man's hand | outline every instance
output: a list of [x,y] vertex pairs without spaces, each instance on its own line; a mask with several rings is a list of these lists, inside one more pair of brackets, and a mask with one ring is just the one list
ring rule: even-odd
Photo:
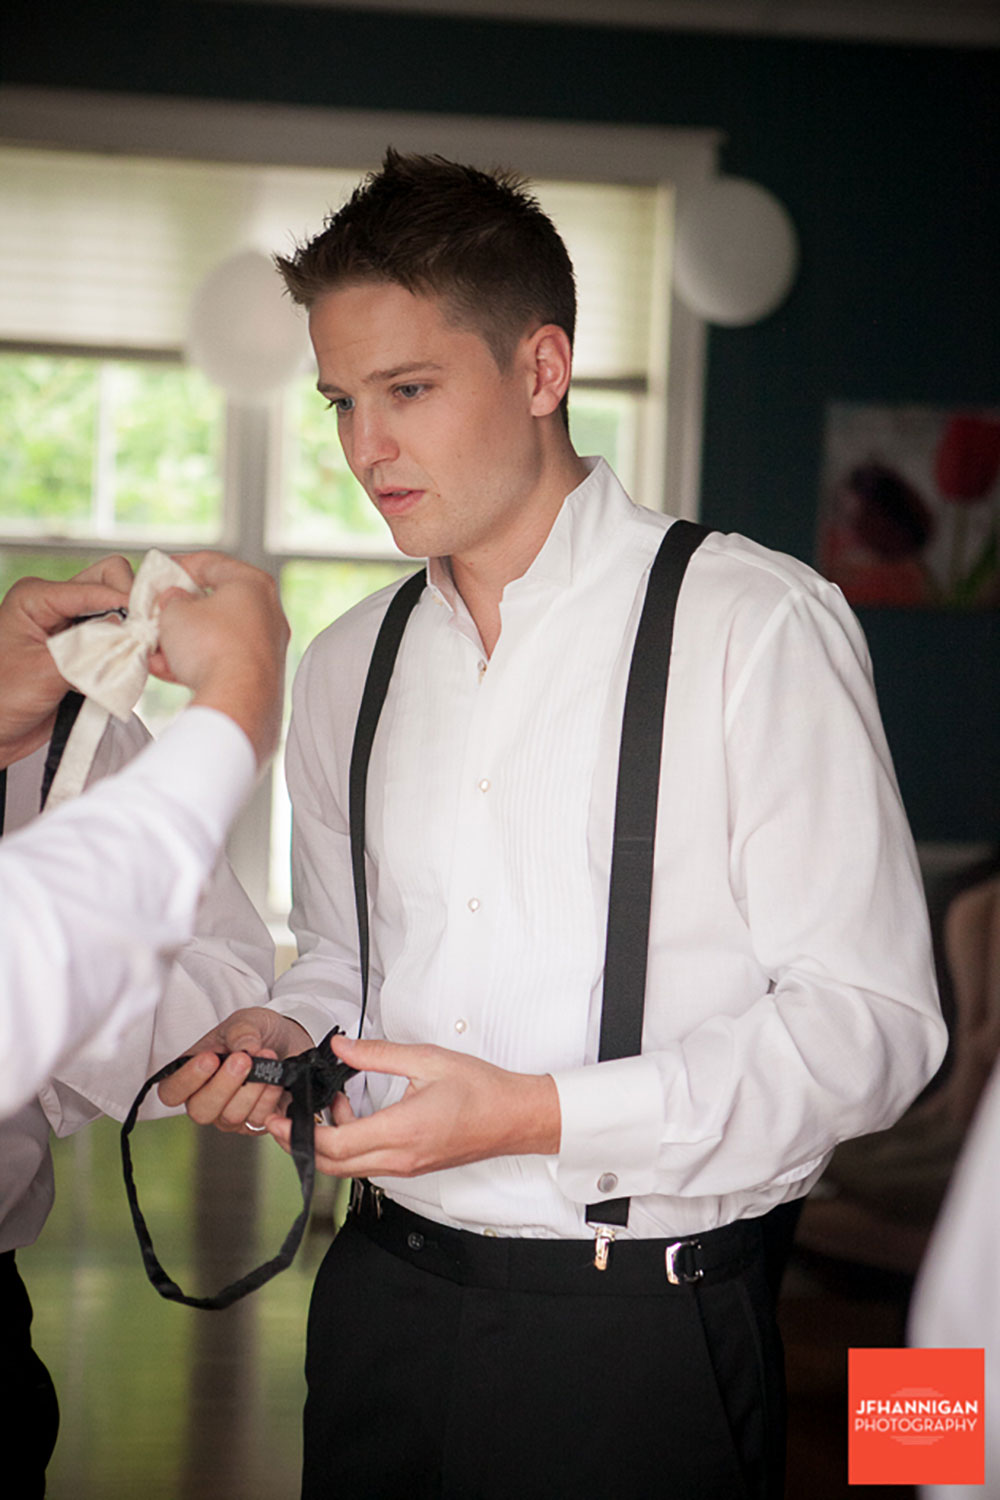
[[58,671],[46,644],[48,637],[67,627],[76,617],[127,607],[133,571],[125,558],[112,555],[63,583],[25,577],[14,584],[0,604],[0,766],[6,766],[27,756],[50,738],[57,706],[69,687]]
[[150,668],[158,677],[182,683],[194,690],[193,704],[215,708],[232,718],[249,737],[260,765],[271,756],[279,740],[285,656],[290,632],[273,578],[267,573],[219,553],[203,552],[177,558],[198,585],[211,592],[198,598],[179,590],[168,590],[161,598],[159,648],[150,660]]
[[[356,1118],[345,1096],[338,1095],[333,1105],[334,1126],[315,1129],[316,1167],[322,1172],[335,1177],[397,1176],[408,1177],[504,1155],[555,1154],[560,1148],[561,1122],[557,1088],[551,1076],[509,1072],[473,1057],[431,1045],[406,1046],[383,1041],[353,1041],[337,1036],[330,1043],[335,1054],[356,1069],[405,1076],[410,1084],[401,1101],[363,1119]],[[290,1150],[291,1122],[273,1115],[267,1129],[286,1151]]]
[[[191,1050],[191,1061],[159,1085],[158,1092],[163,1103],[172,1106],[184,1104],[191,1119],[200,1124],[214,1124],[224,1132],[243,1131],[248,1123],[259,1130],[288,1097],[277,1086],[242,1085],[251,1067],[251,1056],[288,1057],[310,1049],[314,1043],[303,1027],[267,1007],[250,1007],[234,1013],[198,1041]],[[229,1054],[220,1064],[219,1053]]]

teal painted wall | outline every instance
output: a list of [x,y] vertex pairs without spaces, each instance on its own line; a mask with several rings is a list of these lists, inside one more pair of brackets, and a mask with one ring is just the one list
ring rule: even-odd
[[[703,518],[811,560],[824,405],[832,398],[1000,406],[1000,300],[996,292],[1000,235],[1000,52],[486,22],[305,7],[116,0],[7,0],[0,78],[32,85],[389,110],[412,110],[721,128],[726,134],[723,169],[762,181],[787,203],[800,231],[804,260],[794,293],[776,315],[751,329],[711,331],[703,479]],[[871,646],[886,725],[915,833],[921,839],[976,840],[1000,837],[1000,657],[996,613],[965,616],[869,609],[861,613]]]

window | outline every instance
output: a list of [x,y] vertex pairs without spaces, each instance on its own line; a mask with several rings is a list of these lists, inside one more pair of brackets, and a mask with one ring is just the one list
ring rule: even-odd
[[[357,600],[411,569],[349,472],[309,369],[266,408],[230,402],[182,358],[187,308],[202,277],[228,255],[251,244],[275,250],[318,230],[325,210],[341,202],[363,171],[140,157],[10,146],[0,151],[0,430],[8,460],[0,480],[0,587],[29,571],[65,577],[108,550],[124,551],[135,562],[154,543],[176,551],[209,544],[230,549],[277,574],[292,625],[291,672],[313,635]],[[668,338],[678,339],[667,296],[672,189],[661,173],[638,183],[536,179],[536,191],[565,236],[578,273],[580,313],[570,424],[579,451],[604,453],[638,500],[662,506],[668,397],[678,383],[667,362]],[[280,771],[263,784],[232,838],[231,852],[245,885],[265,915],[279,923],[288,911],[288,807]],[[177,709],[179,690],[152,683],[139,710],[155,730]],[[690,448],[690,412],[674,401],[671,458],[676,477],[681,447]],[[343,146],[341,160],[377,161],[377,149]],[[415,139],[413,149],[450,149]]]

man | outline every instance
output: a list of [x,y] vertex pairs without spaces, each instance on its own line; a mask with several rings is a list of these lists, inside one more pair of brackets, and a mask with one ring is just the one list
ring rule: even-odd
[[[23,578],[0,603],[0,759],[6,838],[0,845],[0,953],[0,1300],[6,1332],[0,1351],[0,1432],[11,1450],[16,1443],[23,1496],[40,1495],[59,1417],[50,1379],[30,1344],[31,1307],[15,1262],[15,1252],[35,1241],[54,1197],[49,1125],[65,1135],[104,1111],[122,1117],[149,1071],[178,1054],[193,1027],[212,1024],[255,991],[265,997],[274,966],[269,936],[219,852],[226,829],[254,777],[255,763],[271,753],[276,738],[286,630],[272,580],[256,570],[214,554],[195,554],[185,562],[197,582],[215,590],[209,599],[165,598],[161,651],[152,665],[195,688],[194,705],[166,735],[115,780],[35,822],[47,745],[65,683],[56,669],[46,641],[75,617],[126,605],[132,580],[126,560],[112,557],[67,583]],[[91,780],[122,767],[149,738],[137,720],[110,724],[97,750]],[[167,1006],[154,1009],[165,990]]]
[[[309,317],[320,377],[349,463],[406,554],[430,557],[426,587],[405,632],[372,751],[366,804],[373,971],[365,1041],[332,1044],[366,1079],[316,1136],[320,1170],[369,1182],[319,1274],[310,1316],[304,1496],[493,1496],[603,1493],[712,1497],[780,1494],[783,1444],[780,1352],[763,1268],[762,1217],[809,1190],[837,1139],[889,1123],[933,1071],[944,1047],[917,871],[875,705],[864,641],[838,593],[803,566],[737,537],[711,536],[692,560],[679,607],[664,738],[642,1055],[597,1064],[616,767],[626,676],[649,569],[670,519],[633,507],[605,465],[574,453],[565,420],[575,309],[572,269],[556,230],[514,179],[390,151],[381,170],[280,270]],[[198,1045],[232,1049],[221,1068],[202,1050],[160,1092],[221,1129],[267,1129],[288,1148],[274,1090],[240,1087],[253,1050],[298,1051],[335,1022],[357,1030],[360,991],[349,852],[347,777],[357,705],[390,589],[364,602],[315,641],[298,675],[287,764],[295,815],[293,921],[301,955],[266,1007],[232,1018]],[[585,1206],[628,1194],[631,1214],[599,1271]],[[665,1273],[667,1249],[684,1241],[694,1269],[671,1284]]]
[[[136,1015],[153,1008],[164,987],[170,962],[193,931],[196,907],[231,822],[277,742],[287,629],[272,579],[258,570],[212,553],[187,559],[190,575],[216,592],[195,602],[175,590],[163,605],[160,626],[161,674],[194,689],[192,702],[183,718],[120,775],[5,842],[0,851],[0,1114],[8,1115],[31,1098],[57,1066],[84,1045],[107,1059]],[[86,585],[41,584],[31,579],[3,601],[27,623],[39,608],[56,613],[97,602]],[[13,724],[23,734],[23,698],[38,695],[41,672],[32,670],[5,700],[0,735]],[[14,640],[11,664],[34,665],[36,640],[25,639],[23,654]]]

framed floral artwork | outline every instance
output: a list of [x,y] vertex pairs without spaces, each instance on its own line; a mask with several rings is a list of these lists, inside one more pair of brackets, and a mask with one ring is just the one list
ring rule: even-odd
[[1000,606],[1000,410],[976,408],[945,409],[912,405],[893,406],[836,402],[827,409],[817,549],[819,571],[838,584],[851,604],[946,608],[994,608]]

